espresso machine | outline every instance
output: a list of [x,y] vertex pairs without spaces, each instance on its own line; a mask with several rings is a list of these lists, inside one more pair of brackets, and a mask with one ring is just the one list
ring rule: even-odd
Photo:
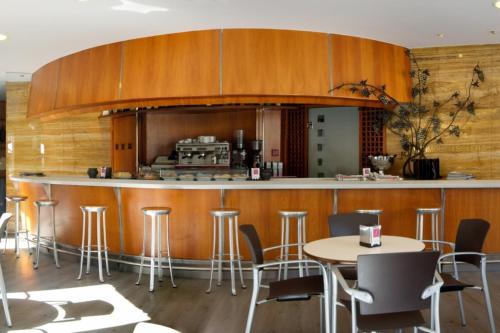
[[247,153],[244,147],[244,130],[239,129],[234,131],[233,145],[232,156],[232,168],[239,169],[247,169],[246,158],[247,160]]

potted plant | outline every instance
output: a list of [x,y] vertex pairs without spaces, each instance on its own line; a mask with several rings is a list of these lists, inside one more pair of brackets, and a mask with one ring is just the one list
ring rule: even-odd
[[458,123],[458,116],[465,112],[472,117],[475,113],[475,103],[472,97],[472,90],[480,87],[485,78],[483,71],[478,64],[472,68],[471,79],[466,85],[465,93],[453,90],[445,100],[433,100],[425,96],[429,93],[428,82],[431,75],[429,70],[420,67],[413,53],[407,50],[412,66],[410,73],[413,82],[410,102],[404,103],[399,101],[386,92],[385,85],[378,86],[370,84],[366,79],[356,83],[342,83],[331,90],[348,89],[353,93],[366,98],[375,97],[381,102],[384,110],[375,125],[375,130],[380,131],[385,128],[398,137],[403,151],[403,176],[420,179],[435,179],[439,177],[439,159],[426,159],[426,151],[430,144],[442,144],[446,136],[460,137],[460,127]]

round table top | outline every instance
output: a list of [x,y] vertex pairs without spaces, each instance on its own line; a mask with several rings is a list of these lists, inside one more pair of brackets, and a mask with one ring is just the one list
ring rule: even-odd
[[404,252],[415,252],[422,251],[425,247],[424,243],[416,239],[404,237],[383,235],[381,238],[381,246],[370,248],[359,245],[360,235],[353,236],[345,236],[322,239],[310,242],[303,247],[303,251],[310,257],[314,258],[321,261],[333,263],[351,263],[356,262],[359,255]]

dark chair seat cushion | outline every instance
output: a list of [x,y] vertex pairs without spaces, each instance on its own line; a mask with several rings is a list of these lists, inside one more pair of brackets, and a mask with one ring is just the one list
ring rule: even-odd
[[458,280],[454,278],[451,274],[442,273],[440,274],[444,282],[443,286],[441,288],[441,292],[452,292],[461,291],[465,289],[466,288],[474,287],[474,285],[465,283]]
[[[358,303],[357,312],[357,322],[359,330],[364,331],[393,330],[424,325],[426,323],[420,311],[411,311],[394,313],[370,315],[361,315],[359,309],[359,305]],[[350,313],[351,310],[351,304],[350,299],[340,299],[339,302],[343,304],[347,308]]]
[[324,288],[323,281],[323,277],[319,275],[312,276],[304,277],[271,282],[269,285],[269,293],[267,299],[277,299],[282,301],[293,300],[304,300],[309,299],[311,295],[318,295],[323,294]]

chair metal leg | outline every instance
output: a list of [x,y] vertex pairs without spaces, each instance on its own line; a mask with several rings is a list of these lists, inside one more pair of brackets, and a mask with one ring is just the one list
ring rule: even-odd
[[462,293],[459,291],[458,290],[457,295],[459,306],[459,311],[461,323],[461,325],[465,327],[466,325],[466,319],[464,310],[463,303]]
[[259,274],[258,270],[254,268],[252,271],[253,275],[253,283],[252,296],[248,315],[247,320],[245,331],[245,333],[251,333],[252,329],[253,319],[255,311],[260,283]]
[[229,217],[228,219],[229,239],[229,256],[230,270],[231,286],[232,294],[236,296],[235,282],[234,261],[234,249],[233,244],[234,246],[233,223],[233,217]]
[[166,239],[167,245],[166,243],[167,249],[167,256],[170,274],[171,283],[173,288],[175,288],[177,287],[174,281],[172,265],[171,261],[170,244],[170,222],[169,215],[166,216],[166,221],[167,225],[166,226],[167,232],[166,237],[167,235],[167,241]]
[[284,217],[281,217],[281,241],[280,246],[281,244],[280,251],[280,256],[279,258],[280,262],[278,268],[278,281],[282,280],[281,279],[281,274],[282,266],[281,261],[283,261],[284,257],[283,258],[284,252],[284,247],[283,249],[284,241],[284,235],[285,229],[284,224],[285,226]]
[[357,333],[357,329],[356,312],[356,302],[355,298],[351,296],[351,319],[352,333]]
[[216,248],[216,244],[217,226],[216,219],[217,218],[213,217],[213,230],[212,253],[211,264],[210,275],[209,286],[207,290],[206,289],[206,293],[210,293],[212,289],[212,285],[214,268],[215,254]]
[[87,216],[88,230],[87,249],[87,253],[86,274],[88,274],[90,273],[91,253],[91,249],[92,229],[92,222],[91,224],[92,218],[92,212],[89,211]]
[[111,276],[109,269],[108,256],[107,238],[106,225],[106,214],[104,210],[103,215],[103,231],[104,249],[105,258],[106,272],[107,276]]
[[138,280],[136,281],[136,285],[139,285],[141,280],[143,269],[145,253],[146,245],[146,235],[147,237],[146,231],[147,233],[146,226],[146,215],[143,215],[143,245],[142,249],[140,265],[139,269]]
[[157,216],[156,218],[157,228],[157,242],[158,266],[158,279],[161,283],[163,280],[162,257],[162,239],[161,235],[162,233],[161,226],[162,222],[161,220],[161,216]]
[[242,289],[246,289],[246,286],[244,282],[241,261],[239,245],[238,225],[238,216],[235,216],[234,223],[235,240],[236,244],[236,252],[237,260],[239,268],[239,272],[241,283],[241,287]]
[[13,326],[12,325],[8,303],[6,288],[3,276],[1,265],[0,266],[0,287],[2,296],[2,300],[4,311],[6,322],[9,327]]
[[155,221],[151,221],[151,251],[150,256],[151,254],[150,271],[150,283],[149,290],[151,293],[154,289],[154,279],[155,273],[154,275],[155,269],[155,236],[156,238],[155,231]]
[[38,269],[39,264],[40,244],[40,208],[41,207],[37,206],[36,214],[37,228],[36,251],[36,258],[34,264],[34,269]]
[[[85,246],[85,239],[86,219],[86,214],[85,210],[82,210],[82,238],[81,247],[80,270],[79,274],[77,278],[79,280],[81,279],[83,270],[83,265]],[[37,250],[37,256],[38,258],[39,247]]]
[[486,263],[485,259],[482,259],[481,266],[481,276],[482,280],[483,290],[485,301],[487,308],[488,316],[490,324],[490,329],[492,333],[496,333],[495,319],[494,318],[491,302],[488,283],[486,273]]
[[55,206],[52,206],[51,213],[52,232],[53,244],[53,253],[55,264],[57,268],[60,268],[58,256],[56,239],[56,235],[55,216]]
[[224,256],[224,221],[222,217],[218,217],[218,227],[219,247],[218,268],[218,277],[217,286],[221,286],[222,280],[222,263]]
[[99,279],[102,284],[104,282],[102,270],[102,263],[101,242],[101,214],[102,213],[98,212],[96,213],[97,217],[96,218],[97,222],[96,226],[97,240],[97,247],[98,265]]

